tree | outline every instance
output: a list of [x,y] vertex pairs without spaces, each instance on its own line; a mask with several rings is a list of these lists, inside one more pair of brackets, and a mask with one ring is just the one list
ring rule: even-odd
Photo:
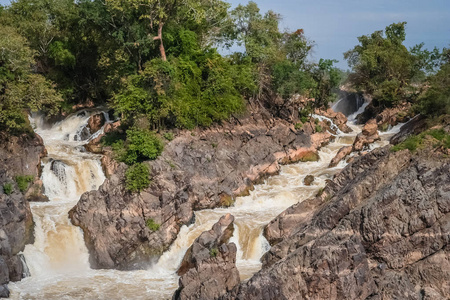
[[327,107],[329,102],[333,102],[335,100],[336,94],[333,92],[337,87],[340,82],[341,78],[341,74],[338,68],[334,67],[333,64],[338,62],[336,61],[338,60],[320,59],[318,65],[313,69],[312,76],[316,83],[316,85],[313,90],[313,95],[315,99],[314,105],[317,107],[321,107],[323,106]]
[[1,35],[0,36],[0,78],[0,130],[4,130],[14,133],[19,133],[30,130],[25,116],[23,110],[29,109],[35,111],[42,110],[49,116],[56,114],[60,103],[62,99],[58,93],[53,89],[52,84],[41,75],[32,73],[32,68],[34,52],[28,47],[26,39],[17,33],[16,29],[6,26],[0,26]]
[[349,76],[349,80],[353,85],[356,88],[374,96],[374,103],[383,106],[391,106],[405,98],[406,92],[406,88],[410,83],[416,70],[414,67],[414,57],[403,44],[406,35],[405,30],[406,22],[392,24],[386,27],[385,32],[381,31],[376,31],[370,35],[362,36],[358,38],[360,44],[344,54],[345,59],[347,59],[350,67],[352,67],[353,73]]

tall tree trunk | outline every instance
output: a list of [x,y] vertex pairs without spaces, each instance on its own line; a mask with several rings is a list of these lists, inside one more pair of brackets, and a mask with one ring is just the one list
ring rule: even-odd
[[158,31],[158,35],[152,39],[155,40],[159,40],[160,42],[159,51],[160,49],[161,58],[164,62],[165,61],[167,60],[164,45],[163,46],[162,34],[163,22],[160,22],[159,24]]

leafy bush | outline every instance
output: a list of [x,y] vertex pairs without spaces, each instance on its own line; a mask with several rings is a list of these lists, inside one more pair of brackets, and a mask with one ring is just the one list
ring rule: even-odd
[[410,150],[412,152],[416,150],[421,145],[423,140],[422,139],[420,136],[411,136],[401,143],[398,144],[391,148],[392,151],[395,152],[406,149]]
[[165,132],[163,135],[163,136],[166,140],[171,141],[174,139],[174,136],[172,132]]
[[303,127],[303,123],[301,122],[297,122],[299,123],[296,123],[294,127],[295,127],[296,130],[298,130],[302,128]]
[[134,128],[126,131],[126,141],[117,138],[114,142],[113,138],[105,139],[105,144],[110,142],[117,160],[124,162],[129,165],[130,165],[147,160],[154,160],[160,155],[163,150],[163,145],[159,138],[151,131]]
[[149,169],[147,165],[142,163],[136,163],[128,168],[125,174],[126,189],[132,192],[139,192],[148,187],[151,182],[150,177],[150,173]]
[[146,225],[151,231],[155,231],[159,230],[159,229],[161,225],[155,222],[153,219],[150,218],[146,220]]
[[210,249],[210,256],[212,257],[216,257],[218,253],[218,249],[217,248],[214,248]]
[[318,132],[322,132],[323,128],[319,125],[316,125],[315,127],[315,131]]
[[27,176],[16,176],[15,179],[16,182],[20,191],[23,192],[24,192],[27,190],[28,186],[29,183],[33,181],[34,177],[35,176],[29,175],[25,175]]
[[5,183],[3,186],[3,190],[6,195],[10,195],[12,193],[13,189],[13,185],[10,183]]

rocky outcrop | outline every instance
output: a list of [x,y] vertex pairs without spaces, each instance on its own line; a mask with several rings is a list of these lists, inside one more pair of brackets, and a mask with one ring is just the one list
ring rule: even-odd
[[[16,136],[12,136],[5,133],[0,133],[0,139],[2,142],[0,145],[0,297],[6,297],[9,293],[6,284],[10,281],[17,281],[22,279],[24,271],[20,255],[18,253],[23,250],[26,244],[33,242],[33,220],[28,200],[46,200],[46,197],[42,195],[42,185],[38,179],[40,175],[40,161],[46,154],[42,139],[36,135],[32,137],[28,135]],[[20,192],[16,180],[16,176],[30,176],[35,178],[25,193]]]
[[233,215],[227,214],[214,224],[211,230],[203,232],[194,242],[192,246],[188,249],[177,272],[181,276],[179,280],[179,288],[174,294],[173,299],[216,299],[221,296],[230,291],[239,284],[240,280],[239,273],[236,267],[236,245],[228,242],[234,231],[233,223],[234,219]]
[[447,299],[450,294],[450,285],[448,279],[450,275],[450,159],[443,154],[432,150],[421,150],[413,156],[408,150],[392,153],[387,146],[357,158],[332,180],[327,185],[321,195],[290,207],[267,226],[264,233],[273,246],[263,258],[263,268],[248,281],[241,284],[221,299]]
[[106,121],[106,119],[103,113],[98,113],[91,116],[88,121],[87,127],[90,131],[91,135],[92,134],[96,132],[102,128]]
[[332,109],[330,108],[326,110],[322,110],[318,109],[314,112],[318,115],[321,115],[326,117],[332,119],[334,124],[343,132],[346,133],[352,132],[352,130],[347,124],[347,119],[345,115],[341,112],[336,112]]
[[353,151],[360,151],[370,144],[380,139],[378,132],[378,128],[375,119],[371,119],[365,124],[361,133],[357,135],[357,136],[353,144]]
[[357,152],[361,151],[371,144],[380,139],[378,132],[378,128],[375,119],[371,119],[364,126],[361,133],[357,135],[354,142],[352,146],[345,146],[340,149],[334,158],[330,161],[329,167],[333,167],[337,166],[339,162],[345,158],[353,152]]
[[[329,141],[332,136],[327,132],[315,132],[314,126],[305,126],[300,130],[296,130],[293,124],[273,117],[264,110],[254,110],[248,115],[209,129],[180,132],[175,139],[167,144],[161,156],[153,162],[147,162],[151,170],[152,182],[149,188],[138,194],[131,194],[125,190],[124,179],[125,165],[115,165],[109,156],[103,162],[109,165],[105,169],[110,176],[98,190],[83,194],[79,202],[70,212],[72,222],[83,229],[91,260],[91,266],[95,268],[114,268],[125,269],[143,267],[142,263],[149,261],[149,256],[157,256],[167,249],[176,237],[182,225],[190,223],[194,216],[193,210],[232,205],[236,196],[247,193],[252,186],[265,178],[278,172],[282,164],[303,160],[318,160],[317,149]],[[155,231],[149,229],[145,224],[150,219],[161,226]]]

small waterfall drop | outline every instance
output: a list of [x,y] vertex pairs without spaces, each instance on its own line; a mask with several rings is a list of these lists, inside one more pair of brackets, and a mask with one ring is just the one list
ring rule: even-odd
[[[47,129],[42,120],[36,117],[32,120],[36,126],[36,132],[42,136],[49,154],[43,161],[42,178],[49,203],[31,203],[35,226],[35,244],[26,246],[24,253],[31,275],[21,281],[9,284],[12,299],[164,299],[169,299],[178,286],[178,278],[176,271],[187,249],[202,232],[209,229],[223,214],[230,213],[235,216],[235,230],[231,241],[237,245],[237,264],[242,280],[246,280],[261,268],[260,258],[270,247],[263,235],[263,228],[276,216],[290,206],[313,196],[326,184],[326,180],[331,178],[345,166],[347,162],[341,161],[335,168],[328,168],[329,163],[341,147],[352,144],[356,134],[361,131],[361,127],[350,122],[347,124],[355,131],[347,134],[339,132],[334,140],[319,151],[319,162],[303,162],[282,166],[280,174],[268,178],[245,197],[237,197],[234,207],[212,209],[197,211],[195,223],[181,228],[177,238],[171,246],[149,270],[126,271],[110,270],[93,270],[89,268],[88,255],[81,230],[70,223],[67,213],[76,203],[83,192],[97,188],[105,180],[99,160],[100,156],[80,151],[81,146],[98,134],[81,139],[83,130],[86,126],[89,116],[88,112],[71,116]],[[383,146],[399,127],[396,126],[389,131],[381,134],[382,140],[373,144],[372,148]],[[315,179],[311,186],[306,186],[303,181],[307,175],[313,175]]]

